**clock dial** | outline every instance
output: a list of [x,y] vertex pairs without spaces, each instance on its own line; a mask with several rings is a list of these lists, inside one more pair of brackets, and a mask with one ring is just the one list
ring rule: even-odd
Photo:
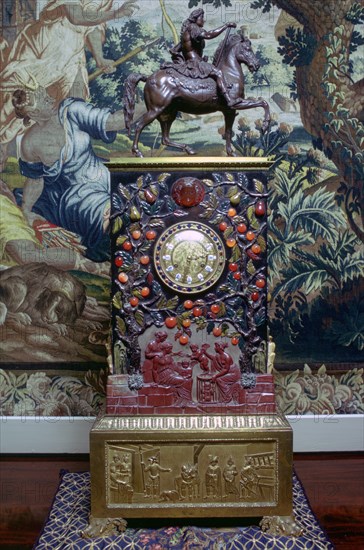
[[199,222],[182,222],[173,225],[163,232],[156,243],[154,254],[155,267],[160,278],[169,287],[179,292],[184,293],[204,291],[214,285],[224,270],[226,257],[223,242],[214,230],[206,225]]

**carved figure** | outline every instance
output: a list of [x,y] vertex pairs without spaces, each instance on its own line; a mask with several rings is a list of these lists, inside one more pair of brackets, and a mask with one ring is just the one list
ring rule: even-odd
[[196,464],[187,463],[181,466],[181,475],[175,479],[175,486],[181,500],[188,500],[190,501],[199,496],[199,491],[200,481],[198,473],[198,465]]
[[118,492],[118,499],[122,502],[131,502],[134,490],[131,484],[132,476],[131,466],[128,455],[122,455],[124,456],[120,459],[119,455],[115,455],[111,464],[110,465],[110,487]]
[[153,381],[157,383],[157,374],[158,358],[163,357],[164,353],[164,343],[168,336],[166,332],[162,331],[157,331],[154,336],[153,340],[147,344],[145,351],[145,358],[152,362],[152,373]]
[[268,343],[268,360],[267,371],[268,373],[272,373],[274,368],[274,363],[276,354],[275,351],[276,346],[273,340],[272,336],[269,336]]
[[245,464],[241,470],[240,479],[240,498],[245,499],[253,498],[257,493],[258,480],[258,476],[254,468],[251,457],[245,457]]
[[223,402],[228,403],[234,398],[234,394],[237,389],[237,384],[240,380],[241,375],[239,367],[235,365],[233,360],[229,353],[226,351],[227,343],[223,342],[216,342],[214,347],[217,354],[213,355],[206,351],[204,352],[212,362],[212,371],[213,375],[211,381],[216,383],[219,389],[220,395]]
[[209,464],[206,470],[205,477],[205,482],[206,494],[205,499],[214,499],[221,498],[221,470],[219,465],[217,456],[210,456]]
[[[229,28],[236,28],[236,23],[232,22],[210,31],[204,30],[204,10],[200,8],[191,12],[188,18],[182,24],[180,36],[180,43],[170,50],[174,64],[173,67],[179,74],[192,78],[206,78],[210,77],[214,79],[228,106],[232,106],[235,102],[230,96],[228,92],[222,71],[220,69],[208,62],[206,56],[202,56],[205,45],[205,40],[213,39]],[[171,64],[165,64],[162,68],[168,68]]]
[[159,460],[157,456],[153,456],[148,459],[149,463],[146,467],[143,462],[141,466],[144,466],[144,472],[148,474],[145,484],[145,497],[154,499],[160,497],[160,472],[170,472],[172,468],[164,468],[159,464]]
[[209,344],[202,344],[201,349],[195,344],[190,345],[191,352],[190,357],[193,364],[199,364],[202,371],[206,372],[210,372],[209,364],[209,360],[205,352],[210,347]]
[[[153,360],[153,378],[156,383],[174,388],[176,396],[178,400],[176,404],[184,405],[192,401],[192,369],[186,368],[186,363],[182,363],[180,367],[174,362],[173,355],[180,355],[180,352],[173,353],[173,345],[169,342],[164,342],[160,353],[156,353]],[[187,365],[189,368],[189,363]]]
[[180,497],[178,491],[174,490],[167,490],[161,492],[159,500],[161,502],[175,502],[179,501]]
[[226,465],[223,471],[224,486],[225,492],[225,498],[231,496],[239,496],[239,491],[235,483],[235,479],[238,474],[238,471],[235,463],[232,457],[229,457]]
[[[259,62],[252,49],[250,41],[238,34],[228,36],[218,48],[214,56],[212,65],[208,64],[202,59],[203,42],[207,32],[202,30],[200,19],[200,25],[192,21],[190,23],[194,35],[196,30],[196,38],[191,38],[189,30],[183,31],[180,46],[180,52],[176,51],[175,62],[163,66],[149,77],[139,74],[130,74],[126,81],[123,101],[126,127],[130,133],[134,114],[136,86],[141,81],[145,82],[144,97],[147,111],[136,123],[132,152],[137,156],[143,156],[138,147],[140,135],[145,126],[157,119],[161,125],[162,135],[162,144],[180,149],[189,154],[194,154],[194,150],[189,145],[175,142],[170,139],[170,129],[179,111],[196,114],[205,114],[221,110],[225,119],[225,137],[227,154],[233,157],[232,138],[232,128],[237,110],[242,110],[260,107],[264,109],[263,131],[267,131],[270,120],[270,110],[267,102],[262,99],[244,99],[244,78],[241,66],[243,62],[253,73],[259,69]],[[211,32],[221,31],[221,28]],[[224,75],[223,80],[219,75]]]

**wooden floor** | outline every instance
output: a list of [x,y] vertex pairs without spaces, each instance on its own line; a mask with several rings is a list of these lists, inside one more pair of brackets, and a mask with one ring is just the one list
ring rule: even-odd
[[[316,453],[295,455],[294,462],[296,471],[303,484],[313,510],[337,550],[364,550],[364,455],[357,453]],[[0,549],[5,550],[26,550],[31,549],[46,517],[58,484],[59,470],[64,469],[71,471],[86,471],[89,467],[87,455],[47,456],[17,456],[2,456],[1,461],[1,496]]]

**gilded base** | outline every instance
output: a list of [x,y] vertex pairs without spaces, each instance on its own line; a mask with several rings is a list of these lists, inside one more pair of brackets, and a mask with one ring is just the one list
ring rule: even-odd
[[97,420],[91,431],[91,513],[94,518],[146,518],[290,516],[292,512],[292,431],[287,421],[277,414],[270,415],[152,416],[126,416],[122,417],[105,415]]
[[297,537],[301,536],[303,532],[302,528],[298,526],[293,515],[289,516],[269,516],[263,517],[260,523],[260,526],[263,531],[273,536],[286,536]]

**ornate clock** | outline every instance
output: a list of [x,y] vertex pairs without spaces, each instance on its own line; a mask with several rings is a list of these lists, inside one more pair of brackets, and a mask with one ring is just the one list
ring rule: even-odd
[[166,285],[177,292],[190,294],[205,291],[218,281],[225,268],[226,256],[223,241],[215,231],[207,225],[197,221],[175,223],[164,231],[156,242],[154,253],[154,261],[156,272]]
[[[267,192],[264,172],[270,164],[264,159],[126,159],[111,167],[112,334],[111,343],[111,374],[108,378],[106,414],[98,420],[91,432],[92,513],[97,531],[100,519],[114,525],[117,518],[170,517],[228,517],[291,514],[291,435],[291,428],[275,411],[273,378],[266,369],[267,350],[266,315],[267,290],[266,253],[266,208]],[[219,482],[224,472],[230,472],[229,490]]]

